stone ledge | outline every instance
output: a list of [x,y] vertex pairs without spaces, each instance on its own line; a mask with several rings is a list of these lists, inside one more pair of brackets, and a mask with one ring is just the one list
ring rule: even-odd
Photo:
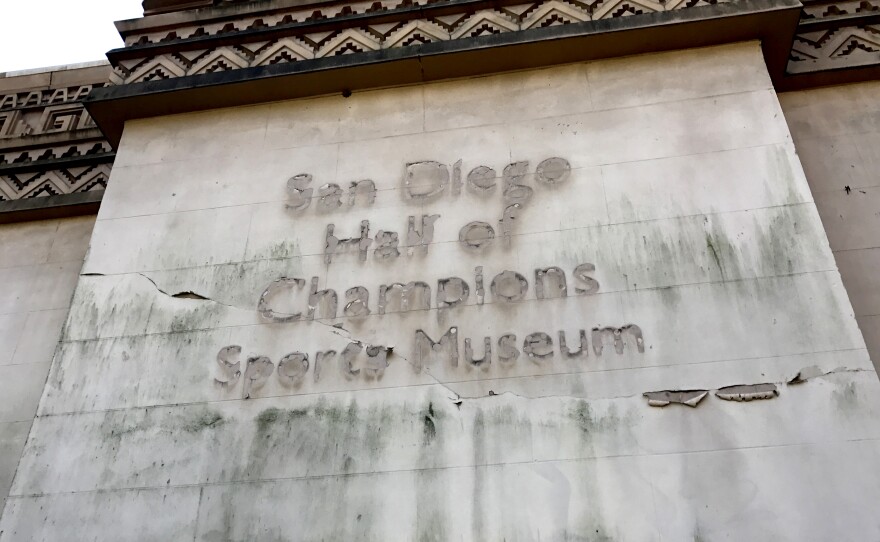
[[23,173],[37,171],[42,171],[60,168],[65,168],[80,167],[94,164],[113,163],[115,159],[115,152],[104,152],[99,153],[57,158],[19,163],[0,164],[0,175]]
[[8,201],[0,201],[0,224],[19,222],[60,218],[96,214],[104,194],[104,190],[31,198]]
[[743,0],[735,2],[500,33],[306,60],[98,88],[85,100],[86,108],[114,146],[118,144],[125,120],[389,86],[410,84],[604,58],[761,39],[770,73],[779,77],[783,73],[801,9],[799,0]]

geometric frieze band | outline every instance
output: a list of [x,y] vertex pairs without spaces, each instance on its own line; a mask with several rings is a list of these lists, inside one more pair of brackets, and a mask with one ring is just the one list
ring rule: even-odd
[[796,35],[791,60],[794,64],[812,61],[826,68],[831,68],[833,64],[844,65],[848,64],[877,63],[880,59],[880,24],[873,25],[853,26],[808,32]]
[[0,202],[45,196],[54,196],[105,189],[115,155],[110,143],[106,140],[82,104],[93,89],[106,86],[110,70],[108,65],[94,65],[8,75],[0,80]]
[[106,189],[108,179],[112,166],[111,162],[98,164],[52,170],[38,171],[19,173],[0,173],[0,201],[5,201],[46,196],[51,196]]
[[[441,12],[428,9],[443,3],[427,3],[423,9],[412,9],[418,5],[410,0],[384,0],[341,4],[320,8],[302,8],[264,14],[259,13],[243,16],[237,20],[184,26],[155,33],[133,33],[126,36],[126,49],[109,53],[114,69],[111,84],[129,84],[343,55],[525,30],[537,28],[681,9],[726,2],[730,0],[600,0],[592,2],[549,0],[477,10],[467,6],[449,6]],[[154,54],[145,50],[143,56],[136,54],[137,48],[156,43],[173,46],[173,51]],[[235,39],[235,43],[206,47],[205,38],[213,35]],[[323,27],[313,23],[328,20]]]
[[[275,6],[269,11],[241,15],[233,20],[201,21],[197,24],[182,23],[172,29],[163,24],[162,30],[151,32],[145,31],[126,33],[124,39],[126,47],[164,43],[175,44],[190,39],[214,36],[229,36],[239,32],[270,29],[279,30],[293,24],[333,20],[334,25],[344,24],[347,17],[376,15],[386,19],[397,11],[409,14],[405,19],[414,20],[418,18],[411,14],[422,12],[413,8],[438,6],[439,2],[404,0],[355,1],[357,2],[335,2],[331,5],[312,5],[279,9]],[[557,2],[525,2],[517,5],[513,2],[500,2],[497,14],[509,17],[511,21],[521,22],[537,11],[560,10],[559,16],[570,9],[580,21],[595,20],[646,13],[675,10],[703,5],[712,5],[723,2],[696,0],[594,0],[590,1],[570,0]],[[430,18],[440,26],[453,32],[464,20],[481,11],[466,7],[459,8],[460,13],[449,15],[451,8],[444,9],[444,15]],[[399,21],[391,26],[400,26]]]
[[11,149],[5,150],[0,146],[0,172],[11,166],[20,168],[30,165],[36,167],[38,162],[63,159],[86,158],[97,156],[113,152],[109,142],[102,140],[92,140],[79,143],[58,145],[33,149]]
[[[541,0],[519,3],[515,0],[500,0],[492,3],[397,0],[363,0],[304,5],[231,1],[213,2],[213,7],[200,12],[198,17],[178,17],[174,22],[145,20],[122,30],[125,47],[109,53],[112,66],[111,84],[118,85],[169,79],[390,49],[547,27],[738,2],[734,0]],[[789,75],[880,65],[880,0],[805,0],[786,71]],[[181,4],[175,9],[184,11],[194,6],[211,6],[208,0]],[[167,1],[156,12],[175,10],[173,1]]]
[[808,0],[805,4],[791,53],[788,69],[789,73],[801,73],[851,67],[857,67],[880,63],[880,0],[845,0],[831,3]]

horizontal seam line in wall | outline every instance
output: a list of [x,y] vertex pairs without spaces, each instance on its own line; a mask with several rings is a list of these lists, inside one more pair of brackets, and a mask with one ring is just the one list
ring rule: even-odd
[[5,367],[14,367],[27,366],[44,365],[51,364],[52,360],[51,359],[44,361],[25,362],[23,363],[16,363],[0,364],[0,371]]
[[[846,131],[839,133],[830,133],[819,135],[804,136],[802,135],[795,136],[794,132],[792,132],[792,137],[796,146],[798,141],[811,141],[826,140],[835,138],[839,138],[847,136],[858,136],[871,135],[875,134],[880,135],[880,131],[876,130],[866,130],[864,131]],[[804,119],[798,118],[791,118],[787,124],[790,124],[800,122],[804,122]],[[781,103],[785,100],[780,100],[781,107],[784,113],[785,111],[785,106]],[[786,93],[782,93],[779,95],[783,95]]]
[[65,307],[45,309],[41,309],[21,311],[9,313],[0,313],[0,316],[19,316],[25,318],[31,315],[36,314],[48,312],[56,312],[61,310],[65,310],[69,309],[69,305]]
[[298,481],[318,480],[332,478],[367,477],[409,473],[480,469],[486,468],[555,463],[580,463],[619,459],[636,459],[682,455],[709,454],[756,450],[766,450],[803,447],[819,447],[840,444],[846,444],[880,442],[880,438],[866,438],[862,439],[847,439],[831,441],[820,441],[764,445],[670,452],[623,454],[576,458],[538,459],[465,465],[403,469],[393,469],[370,472],[325,474],[271,478],[254,480],[250,479],[215,482],[157,486],[142,486],[122,488],[109,488],[9,495],[8,499],[28,499],[69,495],[111,493],[134,491],[161,491],[246,484],[251,485]]
[[[846,252],[862,251],[866,251],[880,249],[880,245],[876,246],[872,246],[855,248],[841,249],[832,249],[832,253],[834,254]],[[245,262],[240,262],[243,263]]]
[[63,310],[70,310],[70,300],[67,305],[63,306],[33,310],[23,311],[15,311],[7,313],[0,312],[0,317],[7,316],[19,316],[26,315],[39,312],[47,312]]
[[[22,424],[32,424],[35,418],[36,417],[32,417],[26,420],[16,421],[6,421],[0,422],[0,425]],[[28,435],[27,434],[23,435],[26,438]]]
[[[665,221],[682,221],[702,217],[714,217],[727,215],[805,206],[815,208],[815,203],[811,201],[806,201],[761,207],[757,207],[710,213],[704,213],[619,222],[609,222],[605,224],[587,225],[571,228],[562,228],[522,233],[512,233],[511,238],[525,238],[545,234],[577,231],[582,230],[597,230],[614,226],[620,226],[651,223]],[[218,263],[161,269],[130,270],[126,271],[109,273],[91,270],[87,271],[85,275],[113,276],[130,274],[163,272],[237,265],[264,261],[287,260],[322,257],[327,255],[323,253],[302,254],[292,257],[247,259]],[[455,245],[461,242],[458,238],[448,240],[431,242],[427,246]],[[402,249],[419,246],[413,245],[400,244],[397,248]],[[340,255],[351,257],[353,253]],[[367,253],[375,253],[375,248]]]
[[[544,117],[527,118],[516,123],[504,122],[470,125],[454,128],[448,128],[429,130],[421,130],[371,138],[336,141],[331,141],[315,145],[268,147],[269,150],[277,150],[304,149],[332,145],[340,145],[370,141],[380,141],[386,139],[423,134],[435,134],[472,128],[487,128],[505,126],[545,120],[563,119],[568,117],[641,108],[703,100],[707,101],[715,98],[766,93],[774,91],[773,86],[738,91],[686,98],[653,102],[629,106],[625,106],[570,112]],[[173,160],[156,162],[120,164],[121,168],[148,166],[157,164],[187,162],[216,158],[216,155],[204,155],[193,158],[183,158],[179,160]],[[244,107],[266,107],[289,102],[287,99],[263,104],[254,104]],[[326,96],[322,96],[309,99],[319,99],[326,98]],[[204,112],[199,112],[195,114],[208,115]],[[423,101],[421,109],[426,109]],[[406,88],[404,87],[391,87],[395,88]],[[267,113],[267,119],[271,117]],[[172,116],[187,115],[180,114]]]
[[25,423],[31,423],[37,418],[36,413],[35,413],[26,418],[20,419],[16,419],[0,420],[0,425],[4,424]]
[[[727,148],[701,152],[640,159],[636,160],[592,164],[572,169],[572,171],[578,171],[592,169],[599,169],[613,166],[667,160],[723,153],[730,153],[738,151],[784,146],[791,143],[787,140],[765,143],[757,145]],[[96,221],[101,222],[158,216],[192,213],[214,210],[265,205],[272,203],[283,204],[288,200],[280,199],[271,199],[246,203],[180,210],[175,209],[164,212],[137,214],[104,218],[99,215]],[[401,190],[399,186],[389,188],[377,188],[377,192],[387,193]],[[325,217],[342,216],[337,213],[328,213]],[[338,178],[331,182],[338,184],[341,182]],[[813,203],[812,199],[798,203]],[[318,195],[311,199],[319,199]]]
[[[375,393],[384,393],[391,390],[399,390],[439,386],[446,389],[451,385],[474,384],[504,380],[527,378],[532,379],[557,376],[588,375],[626,371],[662,370],[671,368],[724,363],[791,358],[814,355],[842,353],[867,352],[866,348],[853,348],[822,351],[812,351],[770,356],[759,356],[743,358],[733,358],[666,365],[604,369],[600,370],[548,373],[537,375],[527,375],[495,378],[479,380],[440,380],[428,374],[431,381],[417,384],[370,388],[350,389],[294,394],[267,395],[250,399],[249,402],[260,402],[288,398],[308,397],[317,395],[328,396],[358,392]],[[197,401],[150,405],[130,406],[114,408],[36,414],[35,419],[104,414],[140,410],[151,410],[214,405],[244,401],[239,397],[207,401]],[[598,397],[590,400],[611,400],[617,397]],[[873,370],[869,359],[864,368]]]
[[[12,312],[6,312],[0,313],[0,316],[21,316],[23,319],[33,314],[38,314],[42,312],[56,312],[66,310],[70,308],[69,306],[65,307],[59,307],[55,309],[41,309],[24,311]],[[126,273],[129,274],[136,274],[134,273]]]
[[[371,138],[336,141],[329,142],[341,145],[369,141],[378,141],[391,138],[422,134],[435,134],[475,128],[488,128],[520,125],[533,122],[560,120],[594,114],[653,107],[671,104],[680,104],[688,102],[704,101],[740,95],[755,95],[775,92],[774,88],[770,86],[732,92],[724,92],[716,94],[669,100],[663,100],[640,104],[575,111],[540,117],[532,117],[512,122],[497,122],[481,124],[469,124],[458,127],[431,129]],[[271,150],[284,150],[302,148],[296,146],[271,147]],[[423,112],[428,110],[423,101]],[[590,86],[589,81],[586,86]]]
[[[34,268],[40,268],[53,265],[60,264],[65,264],[75,262],[83,262],[85,257],[81,256],[76,258],[56,261],[48,261],[40,263],[29,264],[0,267],[0,272],[11,269],[19,269],[31,267]],[[0,242],[2,242],[2,238],[0,238]]]
[[[289,325],[312,322],[335,329],[329,322],[342,321],[350,321],[361,317],[339,317],[335,318],[317,318],[313,320],[304,319],[287,323],[271,322],[252,323],[232,325],[220,325],[208,328],[196,328],[188,330],[166,331],[80,339],[67,339],[61,338],[60,343],[65,344],[82,343],[139,337],[170,335],[243,328],[272,325]],[[688,288],[706,285],[720,285],[794,277],[816,274],[827,274],[837,272],[837,268],[829,268],[802,272],[733,279],[726,279],[692,282],[666,286],[659,286],[599,292],[595,294],[567,296],[572,298],[581,297],[586,298],[605,295],[616,295],[629,292],[648,292],[681,288]],[[389,312],[382,314],[372,313],[365,318],[383,317],[404,314],[445,310],[437,307],[426,310],[416,310]],[[542,300],[529,299],[517,303],[523,305],[551,301],[564,298],[550,298]],[[461,309],[500,304],[495,301],[481,305],[475,304],[459,306]],[[238,310],[250,312],[256,312],[256,308],[248,309],[241,307],[231,307]],[[124,275],[140,275],[137,273],[127,273]],[[213,300],[203,300],[209,303]],[[232,306],[220,304],[228,307]]]

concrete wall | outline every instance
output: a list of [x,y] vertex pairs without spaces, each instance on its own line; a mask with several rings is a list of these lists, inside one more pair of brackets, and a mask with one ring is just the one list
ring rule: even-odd
[[[59,351],[0,526],[0,540],[197,540],[870,540],[880,538],[880,475],[874,465],[880,449],[880,382],[870,362],[757,43],[566,66],[490,77],[139,121],[128,123]],[[390,296],[381,308],[382,285],[423,281],[432,294],[401,306]],[[349,199],[349,182],[374,180],[377,192]],[[535,274],[555,265],[566,278],[565,296],[556,283]],[[368,225],[369,237],[339,246],[336,238],[357,238]],[[483,362],[485,336],[492,353]]]
[[880,367],[880,233],[880,120],[880,82],[865,83],[781,94],[780,100],[833,251],[858,322],[876,367]]
[[5,501],[40,399],[82,265],[95,220],[94,216],[16,224],[0,225],[0,399],[0,497]]

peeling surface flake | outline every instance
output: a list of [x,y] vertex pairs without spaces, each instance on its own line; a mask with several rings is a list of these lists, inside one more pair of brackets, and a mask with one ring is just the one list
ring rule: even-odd
[[673,403],[686,405],[695,408],[708,394],[710,390],[679,390],[675,391],[672,390],[668,391],[663,391],[647,392],[642,395],[648,399],[649,406],[664,407]]
[[776,398],[779,394],[778,390],[775,384],[766,383],[768,384],[742,385],[727,386],[716,391],[716,396],[721,399],[729,401],[736,401],[740,402]]

